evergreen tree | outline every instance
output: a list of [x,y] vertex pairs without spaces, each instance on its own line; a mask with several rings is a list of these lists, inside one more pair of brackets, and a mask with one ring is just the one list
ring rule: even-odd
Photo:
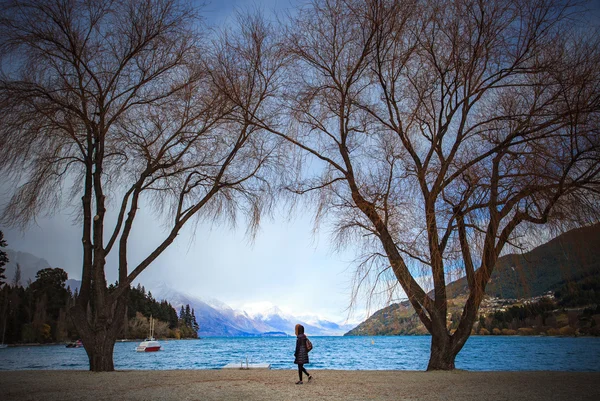
[[186,328],[187,327],[192,327],[192,318],[191,313],[190,306],[191,305],[187,304],[185,310],[185,319],[184,319]]
[[192,309],[192,327],[195,333],[196,331],[196,334],[199,330],[199,324],[198,324],[195,316],[195,312],[193,308]]
[[[0,288],[0,317],[0,331],[6,323],[5,343],[30,342],[55,342],[69,339],[73,340],[79,338],[71,319],[69,310],[74,306],[78,293],[78,288],[72,293],[70,288],[64,285],[68,275],[61,269],[43,269],[38,272],[36,281],[32,283],[27,287],[6,285]],[[178,313],[167,300],[157,301],[150,292],[146,294],[143,286],[139,285],[130,289],[127,307],[128,313],[123,322],[124,329],[123,333],[126,338],[133,338],[140,331],[135,329],[137,315],[142,315],[145,322],[151,312],[156,320],[166,323],[173,332],[164,334],[176,335],[174,331],[179,328],[181,338],[197,337],[196,333],[191,328],[183,326],[186,313],[184,306],[181,313],[182,321],[178,321]],[[118,283],[109,285],[109,292],[114,292]],[[143,330],[145,336],[147,328]]]
[[171,307],[170,306],[169,313],[169,327],[170,329],[174,329],[177,327],[178,323],[178,316],[176,310]]
[[47,313],[54,321],[58,318],[60,309],[66,305],[68,293],[65,287],[65,283],[68,278],[67,272],[60,268],[46,268],[37,272],[36,277],[36,281],[32,283],[31,287],[35,300],[39,302],[43,298],[45,298],[45,306],[44,313]]
[[[8,256],[7,256],[6,252],[0,249],[0,285],[1,287],[4,283],[6,278],[4,274],[5,270],[4,266],[9,262]],[[5,240],[4,239],[4,235],[2,231],[0,231],[0,248],[8,246]]]

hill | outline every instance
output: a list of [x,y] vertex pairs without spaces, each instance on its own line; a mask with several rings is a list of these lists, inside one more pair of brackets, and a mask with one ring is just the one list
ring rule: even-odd
[[12,284],[15,274],[17,263],[21,267],[21,273],[20,284],[26,286],[29,281],[33,282],[36,278],[36,273],[40,270],[52,267],[47,260],[38,257],[30,253],[17,251],[7,248],[6,251],[9,261],[5,266],[6,270],[5,274],[7,282]]
[[[600,223],[567,232],[540,246],[526,253],[505,255],[499,259],[486,289],[487,298],[481,306],[489,311],[496,307],[502,309],[517,302],[518,299],[535,299],[549,292],[557,291],[572,283],[584,283],[600,276]],[[376,312],[365,321],[344,335],[399,335],[426,334],[427,332],[408,301],[393,304]],[[460,313],[466,299],[467,289],[467,281],[464,277],[447,285],[449,314],[456,315]]]
[[[499,259],[486,289],[486,294],[499,298],[511,299],[535,297],[556,290],[568,282],[581,280],[587,277],[600,274],[600,224],[575,229],[561,235],[527,253],[505,255]],[[454,297],[467,294],[467,281],[464,277],[448,285],[449,296]]]

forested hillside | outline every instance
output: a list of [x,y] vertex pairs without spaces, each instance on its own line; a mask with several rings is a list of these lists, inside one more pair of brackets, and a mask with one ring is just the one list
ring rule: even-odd
[[[490,281],[486,288],[486,294],[497,298],[510,299],[534,297],[542,295],[550,291],[555,291],[567,283],[583,280],[587,277],[600,275],[600,223],[589,226],[571,230],[534,249],[529,252],[521,254],[511,254],[501,257],[496,265]],[[467,283],[466,278],[462,278],[448,285],[448,293],[453,297],[467,293]]]
[[[474,332],[478,334],[505,334],[600,335],[600,228],[600,223],[590,226],[570,231],[524,254],[511,254],[500,258],[486,290],[488,295],[481,305],[479,322],[475,324]],[[350,331],[345,335],[403,335],[424,334],[428,333],[418,318],[409,302],[393,304],[376,312],[368,319]],[[467,284],[464,277],[446,286],[449,295],[448,310],[451,315],[450,330],[457,324],[466,298]]]
[[[35,281],[25,287],[19,283],[5,284],[0,290],[0,329],[4,334],[4,343],[10,344],[21,343],[44,343],[61,342],[80,338],[70,319],[69,310],[78,295],[65,285],[68,278],[67,273],[59,268],[46,268],[37,272]],[[194,313],[188,305],[179,315],[168,301],[157,301],[142,285],[130,289],[129,293],[127,318],[123,323],[122,338],[136,339],[148,337],[149,329],[149,316],[155,318],[155,336],[159,338],[163,337],[182,338],[196,338],[198,329]],[[115,285],[110,285],[109,290],[113,289]]]

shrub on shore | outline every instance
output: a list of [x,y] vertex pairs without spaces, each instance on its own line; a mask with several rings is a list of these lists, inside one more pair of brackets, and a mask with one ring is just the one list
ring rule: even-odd
[[568,326],[563,326],[557,331],[559,331],[559,335],[566,336],[573,336],[576,334],[576,330],[572,327]]

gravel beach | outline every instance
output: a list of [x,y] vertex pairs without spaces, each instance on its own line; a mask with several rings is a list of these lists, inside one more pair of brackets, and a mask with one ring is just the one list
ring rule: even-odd
[[182,370],[178,371],[122,371],[106,373],[94,373],[86,371],[0,371],[0,399],[4,401],[15,400],[76,400],[80,401],[113,400],[290,400],[431,400],[463,401],[504,400],[510,401],[525,400],[529,401],[566,400],[600,400],[600,373],[546,372],[477,372],[463,371],[441,372],[389,371],[353,371],[309,370],[314,377],[312,382],[296,386],[297,372],[290,370]]

